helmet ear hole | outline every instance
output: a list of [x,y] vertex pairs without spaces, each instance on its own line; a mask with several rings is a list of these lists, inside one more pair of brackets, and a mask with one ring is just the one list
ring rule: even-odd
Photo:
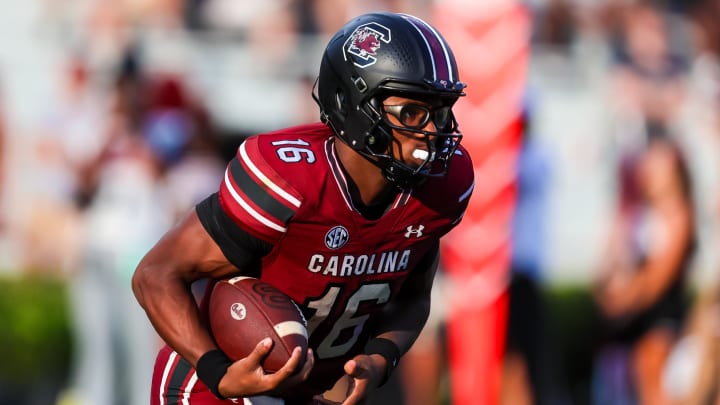
[[387,131],[392,131],[388,128],[384,128],[380,121],[382,121],[381,117],[383,113],[381,106],[381,98],[376,96],[367,100],[366,110],[372,110],[367,112],[372,115],[376,115],[380,125],[371,129],[370,128],[364,133],[365,143],[372,150],[376,153],[385,153],[389,144],[391,136]]

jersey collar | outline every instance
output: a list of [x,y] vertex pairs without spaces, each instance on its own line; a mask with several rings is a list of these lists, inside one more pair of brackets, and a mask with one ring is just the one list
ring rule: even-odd
[[[351,210],[360,214],[360,212],[353,202],[350,190],[350,181],[337,156],[335,148],[335,137],[330,137],[325,142],[324,149],[329,166],[341,195],[347,207]],[[398,193],[392,204],[390,209],[394,209],[406,205],[412,193],[412,190],[403,190],[402,192]]]

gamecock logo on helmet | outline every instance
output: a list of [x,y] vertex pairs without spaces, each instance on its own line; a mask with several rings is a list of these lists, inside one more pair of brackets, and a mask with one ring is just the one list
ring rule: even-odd
[[376,57],[378,49],[380,49],[382,43],[390,43],[391,39],[391,34],[389,29],[377,23],[373,23],[363,24],[355,29],[346,42],[344,47],[345,53],[345,60],[350,58],[356,66],[364,68],[373,64],[377,61]]

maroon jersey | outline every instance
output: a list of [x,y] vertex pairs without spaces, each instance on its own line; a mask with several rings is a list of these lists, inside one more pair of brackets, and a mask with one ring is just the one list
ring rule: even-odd
[[[287,394],[288,404],[305,403],[310,396],[327,390],[342,376],[344,363],[362,350],[385,306],[397,295],[408,275],[414,271],[430,271],[428,261],[434,258],[439,238],[460,222],[473,188],[473,172],[471,160],[463,148],[456,150],[447,177],[429,179],[414,189],[398,193],[393,203],[381,217],[374,219],[365,218],[353,204],[347,178],[337,159],[331,129],[320,123],[286,129],[249,138],[238,148],[237,155],[229,164],[213,207],[197,211],[206,228],[221,246],[226,256],[246,273],[253,258],[243,257],[270,248],[262,258],[259,277],[283,291],[299,304],[308,321],[309,344],[314,350],[316,361],[310,377],[303,387]],[[212,405],[239,401],[216,399],[199,380],[188,363],[167,347],[158,355],[153,383],[153,405],[192,397],[192,403]],[[248,235],[262,241],[260,249]],[[245,240],[227,243],[234,235]],[[206,299],[213,284],[206,289]],[[216,232],[226,235],[216,238]]]
[[237,155],[229,164],[219,192],[219,201],[224,212],[243,230],[273,245],[271,252],[263,258],[260,278],[274,285],[295,300],[307,315],[310,344],[317,356],[313,382],[323,386],[332,385],[341,374],[344,362],[359,351],[367,340],[369,319],[396,295],[407,276],[442,236],[458,224],[467,205],[473,186],[473,170],[471,161],[464,148],[459,148],[453,157],[447,177],[429,179],[414,189],[400,192],[387,212],[378,219],[366,219],[353,205],[346,176],[337,159],[331,129],[319,123],[285,129],[249,138],[239,147]]

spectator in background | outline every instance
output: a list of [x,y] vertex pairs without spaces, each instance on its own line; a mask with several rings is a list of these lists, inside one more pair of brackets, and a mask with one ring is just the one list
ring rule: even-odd
[[594,286],[594,297],[600,312],[602,341],[596,359],[593,398],[596,404],[665,404],[667,399],[660,382],[664,364],[685,318],[685,291],[688,269],[696,245],[695,218],[690,179],[684,158],[680,150],[667,136],[653,133],[645,147],[625,159],[621,168],[620,196],[603,266]]
[[108,104],[106,95],[96,91],[92,81],[93,77],[85,55],[73,53],[66,58],[59,74],[59,87],[57,97],[45,101],[48,105],[43,104],[37,136],[22,140],[29,142],[32,152],[22,160],[22,174],[33,181],[22,182],[22,191],[27,194],[17,221],[22,233],[23,256],[21,266],[34,271],[70,274],[77,270],[79,257],[80,223],[78,200],[84,182],[81,168],[95,158],[104,141],[104,114]]
[[667,15],[659,8],[648,2],[637,2],[625,7],[620,15],[621,30],[615,46],[615,66],[611,73],[613,83],[611,99],[616,119],[617,137],[620,149],[636,147],[645,143],[645,135],[658,129],[673,128],[685,95],[685,82],[687,75],[686,61],[670,45],[670,24]]
[[154,100],[144,124],[144,133],[146,140],[161,164],[162,177],[161,181],[166,201],[172,204],[170,211],[172,217],[178,220],[180,215],[201,201],[207,195],[214,191],[223,177],[225,168],[225,160],[220,158],[220,152],[213,124],[203,105],[190,94],[179,77],[168,76],[155,79],[154,90],[150,91]]
[[720,4],[712,0],[699,0],[692,3],[692,5],[689,9],[689,16],[699,32],[695,33],[700,36],[700,41],[697,45],[699,54],[711,54],[716,57],[720,56],[720,25],[717,24],[717,20],[720,16]]
[[[224,175],[225,167],[225,160],[220,158],[220,152],[212,123],[203,105],[192,97],[188,92],[180,78],[172,76],[156,77],[148,92],[151,100],[144,126],[144,135],[147,143],[160,164],[161,178],[157,187],[162,189],[163,201],[166,205],[168,217],[175,222],[184,213],[214,191]],[[198,300],[207,280],[200,280],[191,286]]]
[[545,358],[548,350],[546,319],[541,286],[546,248],[547,232],[546,225],[549,184],[552,177],[551,156],[533,135],[527,110],[523,117],[522,142],[517,164],[517,199],[513,222],[510,295],[507,337],[507,345],[503,371],[503,402],[511,405],[552,403],[549,392],[552,386],[549,356]]
[[716,404],[720,403],[720,285],[716,284],[700,287],[681,337],[673,347],[663,371],[663,386],[670,400],[669,404],[678,405],[695,405]]
[[219,159],[213,136],[212,125],[203,107],[189,93],[181,77],[165,74],[145,75],[135,50],[131,48],[122,62],[112,87],[112,105],[106,117],[106,136],[104,144],[93,160],[80,168],[79,205],[82,209],[85,232],[81,270],[73,277],[71,304],[76,325],[77,350],[72,395],[79,405],[113,404],[122,405],[146,403],[150,395],[147,381],[151,378],[153,361],[160,342],[142,310],[135,304],[130,285],[130,276],[143,254],[176,219],[177,213],[186,211],[220,184],[225,163]]
[[170,224],[158,196],[159,163],[142,137],[140,124],[144,110],[140,95],[145,85],[138,66],[132,57],[128,57],[120,68],[110,93],[111,105],[105,116],[104,143],[94,158],[78,169],[82,183],[78,188],[79,201],[84,229],[79,269],[72,277],[70,303],[74,325],[76,349],[70,398],[81,405],[123,405],[145,402],[150,394],[145,383],[158,339],[141,312],[135,310],[129,285],[129,273],[139,258],[140,252]]
[[0,93],[0,235],[4,231],[6,216],[5,208],[6,204],[6,187],[7,177],[6,173],[7,167],[7,143],[5,107],[3,94]]
[[575,11],[569,0],[550,0],[535,11],[534,37],[534,42],[564,52],[569,52],[576,35],[576,20]]
[[[720,404],[720,281],[717,277],[717,267],[712,267],[713,271],[710,282],[700,278],[692,305],[681,335],[673,347],[664,368],[662,383],[672,405],[689,405]],[[696,62],[698,100],[692,111],[701,113],[692,118],[701,121],[703,117],[710,128],[709,134],[715,138],[707,137],[697,146],[708,149],[711,144],[713,152],[717,153],[717,144],[710,143],[711,139],[718,142],[720,93],[720,71],[718,67],[720,51],[720,30],[712,21],[720,15],[720,6],[716,2],[699,1],[693,13],[696,25],[697,44],[699,52]],[[718,203],[717,178],[710,188],[712,192],[709,214],[699,222],[706,226],[708,222],[715,224],[720,216],[720,203]],[[717,249],[717,239],[710,249]],[[692,156],[697,159],[697,154]]]

